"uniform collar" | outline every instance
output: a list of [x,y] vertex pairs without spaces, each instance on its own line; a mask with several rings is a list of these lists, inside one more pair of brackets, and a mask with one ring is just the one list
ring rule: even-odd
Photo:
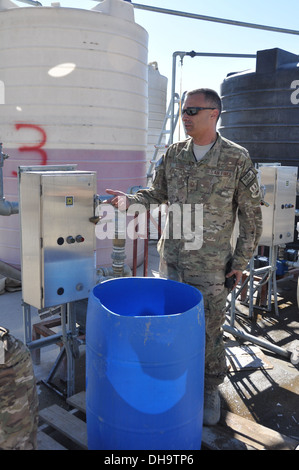
[[[216,141],[212,147],[201,161],[206,163],[210,167],[217,167],[218,165],[219,158],[222,144],[222,140],[221,136],[217,131],[217,137]],[[186,142],[180,153],[176,156],[181,160],[187,161],[194,162],[193,145],[193,138],[188,138]]]

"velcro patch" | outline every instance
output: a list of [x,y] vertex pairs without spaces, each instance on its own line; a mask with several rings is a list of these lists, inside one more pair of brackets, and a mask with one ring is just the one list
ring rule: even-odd
[[248,186],[255,180],[256,176],[256,171],[255,173],[254,169],[250,168],[240,180],[246,187]]
[[217,176],[231,177],[233,173],[233,172],[229,170],[209,169],[207,172],[207,174]]

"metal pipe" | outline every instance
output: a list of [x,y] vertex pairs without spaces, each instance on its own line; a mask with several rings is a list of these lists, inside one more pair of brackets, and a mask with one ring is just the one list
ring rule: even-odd
[[291,354],[291,352],[277,346],[267,341],[246,333],[231,326],[227,325],[223,325],[223,330],[233,335],[249,341],[276,353],[286,358],[290,358]]
[[113,241],[113,250],[111,256],[112,260],[112,266],[114,277],[124,277],[124,261],[126,257],[125,251],[126,241],[126,226],[124,214],[122,214],[117,208],[115,211],[115,235]]
[[74,349],[76,333],[75,328],[75,312],[73,303],[69,303],[61,305],[61,317],[62,337],[67,359],[67,398],[73,395],[75,390],[74,388],[75,384],[74,367],[75,351]]
[[147,277],[148,273],[148,247],[150,232],[150,211],[147,211],[146,224],[146,236],[144,240],[144,261],[143,276],[146,277]]
[[[111,279],[115,277],[114,268],[111,266],[107,267],[101,267],[97,269],[97,283],[100,283],[106,280]],[[124,277],[128,277],[132,276],[132,272],[130,267],[124,263],[122,276]]]
[[3,153],[2,148],[2,143],[0,143],[0,215],[7,216],[14,214],[17,214],[19,211],[19,206],[18,202],[11,202],[6,200],[4,196],[3,170],[4,162],[5,158],[6,159],[10,157],[8,155]]
[[34,6],[42,6],[42,5],[39,1],[29,0],[17,0],[17,1],[28,4]]
[[21,271],[6,263],[0,260],[0,272],[1,274],[13,279],[20,281],[21,281]]
[[203,57],[209,57],[232,58],[256,58],[256,54],[246,54],[224,53],[197,52],[193,51],[188,52],[180,51],[176,51],[173,53],[172,64],[172,74],[171,95],[172,99],[171,100],[171,116],[170,131],[169,144],[173,143],[174,127],[174,107],[175,103],[174,100],[176,84],[176,60],[178,55],[181,59],[181,63],[183,63],[183,58],[186,56],[190,56],[191,58],[200,56]]
[[134,8],[144,10],[161,13],[178,16],[194,19],[225,24],[242,27],[257,29],[275,32],[289,34],[299,35],[299,31],[297,30],[288,29],[263,25],[232,20],[221,18],[202,15],[186,12],[161,8],[142,4],[132,3]]
[[[101,283],[104,277],[122,277],[129,274],[126,274],[124,260],[126,259],[125,249],[126,243],[126,221],[125,214],[117,209],[113,212],[115,212],[115,231],[113,241],[113,250],[111,255],[112,261],[112,271],[105,275],[102,269],[102,273],[98,272],[100,281]],[[95,200],[95,204],[106,203],[108,200],[113,198],[113,196],[104,196],[96,195]],[[95,215],[95,221],[97,218]],[[95,211],[96,214],[96,208]]]
[[[0,201],[0,215],[7,216],[8,216],[19,213],[19,209],[18,202],[14,202],[6,201],[3,197]],[[1,179],[1,175],[0,173],[0,177]]]
[[39,349],[42,347],[51,345],[60,342],[62,339],[62,335],[63,334],[59,333],[50,336],[38,339],[32,341],[26,342],[26,345],[30,351],[37,349]]

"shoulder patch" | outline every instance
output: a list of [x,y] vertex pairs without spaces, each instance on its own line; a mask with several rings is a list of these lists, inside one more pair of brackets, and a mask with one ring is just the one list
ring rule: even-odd
[[250,168],[240,180],[243,184],[247,187],[254,181],[256,177],[256,173],[254,169]]

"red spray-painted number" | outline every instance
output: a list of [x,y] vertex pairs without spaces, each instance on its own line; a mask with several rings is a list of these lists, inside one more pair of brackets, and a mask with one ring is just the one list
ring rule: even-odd
[[[35,144],[36,145],[26,145],[19,147],[19,151],[22,152],[30,152],[34,151],[39,153],[41,157],[41,165],[46,165],[47,163],[47,153],[42,147],[46,144],[47,138],[46,132],[39,126],[33,124],[17,123],[16,122],[15,126],[17,130],[21,129],[22,128],[28,128],[37,130],[41,135],[41,140],[40,142]],[[13,171],[12,174],[17,177],[17,172]]]

